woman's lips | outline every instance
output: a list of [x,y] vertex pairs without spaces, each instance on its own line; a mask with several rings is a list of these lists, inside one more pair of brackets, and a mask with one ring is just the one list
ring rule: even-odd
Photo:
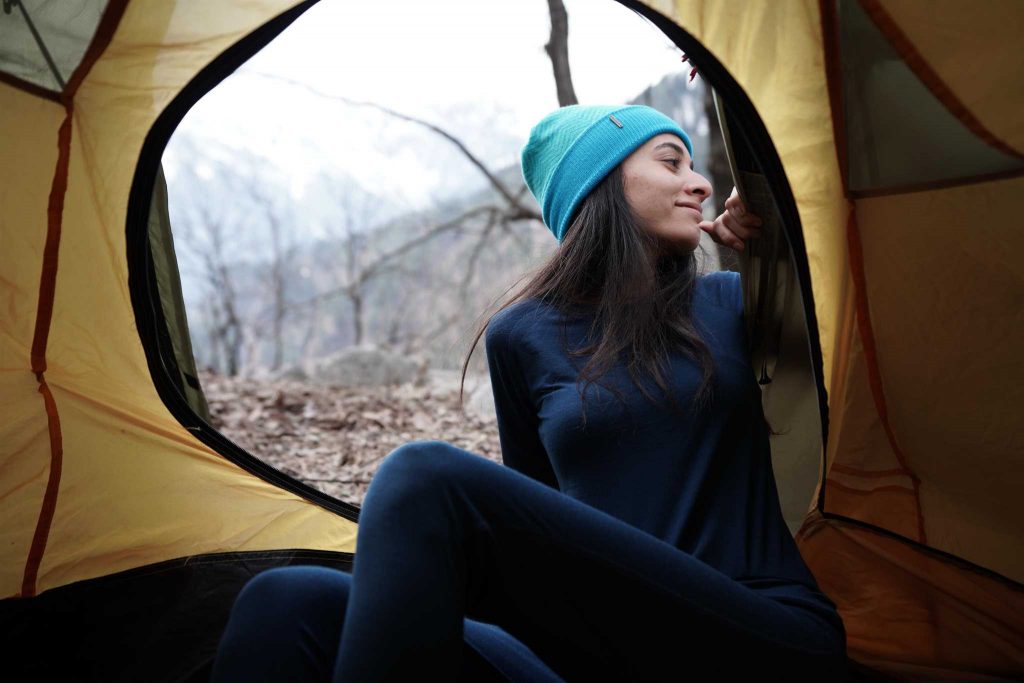
[[680,208],[688,209],[694,212],[702,218],[703,218],[703,212],[698,209],[694,207],[686,205],[680,205]]

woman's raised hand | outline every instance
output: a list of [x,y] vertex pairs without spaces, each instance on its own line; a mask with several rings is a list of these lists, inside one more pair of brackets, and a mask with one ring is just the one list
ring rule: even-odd
[[747,212],[735,187],[725,202],[725,211],[713,221],[702,221],[698,226],[709,234],[714,242],[740,251],[744,250],[744,240],[754,237],[760,237],[762,220],[754,214]]

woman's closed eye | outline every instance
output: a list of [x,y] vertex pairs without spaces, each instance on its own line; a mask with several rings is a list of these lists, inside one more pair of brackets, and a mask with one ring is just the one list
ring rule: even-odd
[[[673,158],[664,160],[672,164],[674,168],[678,169],[681,165],[682,159],[678,158]],[[694,166],[691,162],[690,169],[694,171]]]

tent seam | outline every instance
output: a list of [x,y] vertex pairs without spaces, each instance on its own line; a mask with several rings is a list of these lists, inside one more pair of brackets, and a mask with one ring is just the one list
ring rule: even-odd
[[42,261],[37,312],[30,357],[31,367],[39,383],[39,391],[44,400],[50,444],[50,472],[22,578],[21,597],[30,597],[36,595],[38,575],[55,513],[62,471],[63,451],[59,414],[54,397],[45,379],[46,363],[46,351],[53,311],[65,195],[67,191],[74,112],[73,100],[78,88],[95,63],[111,41],[127,5],[127,0],[113,0],[108,4],[86,51],[59,98],[65,109],[65,116],[58,132],[58,156],[47,207],[47,231]]
[[55,511],[62,469],[62,440],[59,417],[55,401],[45,379],[46,361],[45,355],[53,309],[64,203],[68,179],[70,148],[73,124],[73,106],[66,104],[64,119],[58,131],[58,154],[47,209],[47,231],[42,260],[37,312],[30,358],[31,368],[39,383],[39,391],[43,398],[50,442],[50,470],[38,518],[23,573],[21,592],[22,598],[36,595],[38,572],[42,561]]

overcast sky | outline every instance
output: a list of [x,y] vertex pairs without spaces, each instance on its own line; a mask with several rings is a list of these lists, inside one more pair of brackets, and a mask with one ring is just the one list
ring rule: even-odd
[[[288,174],[298,198],[311,177],[329,166],[346,171],[375,189],[397,187],[413,203],[426,203],[435,190],[451,183],[440,177],[422,143],[422,128],[392,119],[368,107],[353,106],[317,95],[313,91],[373,102],[447,127],[495,167],[513,162],[533,123],[558,106],[550,61],[543,49],[550,31],[547,0],[389,0],[385,2],[321,0],[270,44],[199,102],[188,114],[178,130],[251,149]],[[570,62],[578,99],[584,104],[624,102],[668,74],[688,71],[679,51],[654,25],[613,0],[565,0],[569,21]],[[165,160],[171,183],[178,163],[172,138]],[[278,79],[300,80],[308,89]]]

